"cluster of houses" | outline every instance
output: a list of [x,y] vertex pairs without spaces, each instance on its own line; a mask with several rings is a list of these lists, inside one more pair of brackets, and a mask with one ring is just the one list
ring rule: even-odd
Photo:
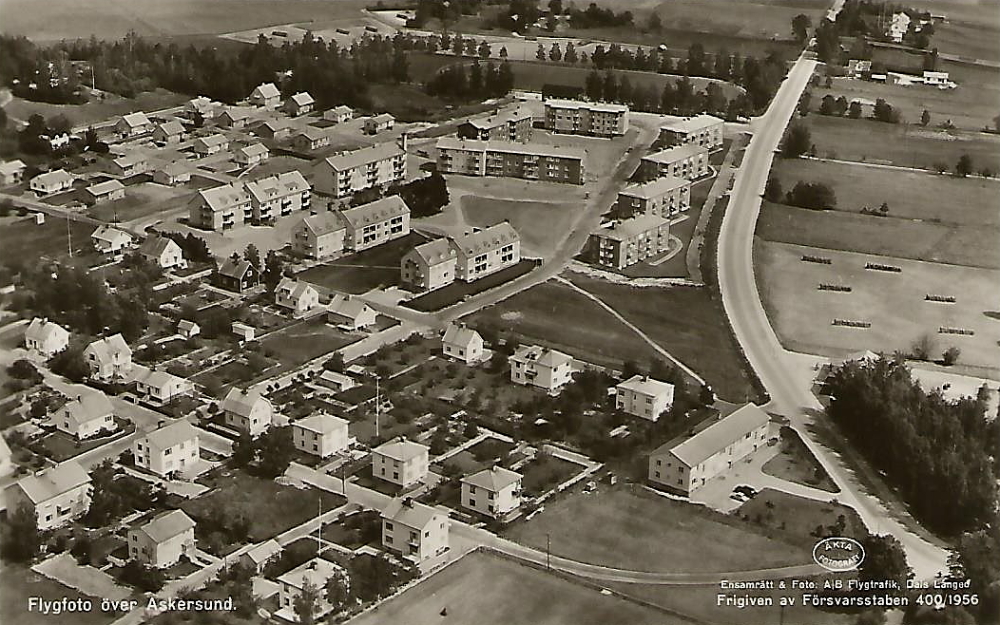
[[934,87],[940,89],[953,89],[957,87],[956,83],[951,80],[949,72],[929,70],[923,70],[920,75],[914,75],[897,72],[889,72],[874,66],[871,60],[857,59],[850,59],[847,64],[845,74],[848,78],[906,86],[920,85]]

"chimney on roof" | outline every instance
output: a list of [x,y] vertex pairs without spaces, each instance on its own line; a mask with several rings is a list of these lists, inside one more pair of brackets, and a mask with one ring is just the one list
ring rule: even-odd
[[161,420],[163,419],[157,421],[157,428],[161,428],[164,426],[165,420]]
[[312,570],[317,570],[318,568],[318,561],[315,560],[311,562],[309,568]]

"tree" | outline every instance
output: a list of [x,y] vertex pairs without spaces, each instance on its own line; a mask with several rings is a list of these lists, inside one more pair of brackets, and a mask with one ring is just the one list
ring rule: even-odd
[[795,158],[801,156],[809,151],[812,145],[811,133],[809,129],[805,124],[799,123],[793,123],[788,132],[781,145],[781,155],[786,158]]
[[54,355],[47,363],[52,372],[62,376],[73,382],[81,382],[90,375],[90,369],[83,355],[83,345],[72,345]]
[[478,426],[474,420],[469,420],[466,425],[463,431],[463,436],[468,439],[474,438],[479,435],[479,430]]
[[491,47],[488,42],[484,40],[479,44],[478,51],[478,56],[482,59],[488,59],[491,55]]
[[960,348],[953,346],[944,351],[942,357],[942,364],[946,366],[952,366],[957,362],[960,356],[961,352]]
[[0,539],[0,555],[6,560],[14,562],[27,562],[34,558],[41,545],[41,539],[34,511],[25,504],[21,504],[13,513],[9,512],[4,523],[4,530]]
[[263,280],[269,292],[273,292],[283,277],[284,266],[284,262],[275,250],[270,250],[266,257],[263,275]]
[[253,267],[259,271],[261,266],[261,255],[257,247],[252,243],[245,248],[243,255],[243,259],[250,263]]
[[897,123],[899,120],[899,114],[882,98],[878,98],[874,107],[873,116],[876,120],[888,123]]
[[861,103],[855,100],[856,101],[851,101],[847,113],[848,117],[852,119],[859,119],[862,115],[862,108]]
[[232,445],[232,453],[230,457],[230,461],[234,467],[244,468],[250,465],[256,458],[256,450],[252,436],[246,432],[242,432],[239,437]]
[[931,359],[936,347],[933,337],[929,334],[924,334],[912,344],[911,353],[911,357],[917,360],[927,361]]
[[826,94],[823,98],[818,112],[822,115],[834,115],[836,110],[836,98],[830,94]]
[[920,124],[925,127],[931,122],[931,115],[927,109],[924,109],[921,115]]
[[452,43],[452,52],[457,56],[462,56],[465,46],[464,42],[462,38],[461,34],[456,34]]
[[781,202],[783,195],[782,185],[779,179],[772,175],[767,181],[764,193],[764,198],[771,202]]
[[319,591],[312,583],[313,582],[306,580],[300,592],[295,598],[293,602],[293,609],[299,620],[302,625],[312,625],[315,623],[316,611],[318,607]]
[[542,61],[546,60],[546,56],[545,51],[543,44],[539,43],[536,50],[536,59]]
[[276,477],[284,473],[290,464],[295,453],[295,449],[292,437],[291,427],[285,426],[283,427],[272,427],[256,439],[257,453],[257,464],[258,470],[262,476],[271,478]]
[[805,43],[809,35],[809,30],[812,25],[811,18],[805,14],[799,14],[791,19],[791,27],[792,33],[796,40],[801,44]]
[[836,207],[836,197],[832,188],[821,182],[809,183],[801,181],[796,184],[794,188],[786,194],[786,203],[792,206],[816,210],[828,210]]
[[974,171],[972,159],[968,154],[963,154],[956,163],[955,172],[958,177],[964,178],[971,174]]
[[574,45],[571,41],[566,44],[566,49],[563,58],[564,61],[569,64],[574,64],[578,61],[578,56]]
[[430,444],[430,453],[436,456],[444,453],[448,448],[448,429],[446,425],[441,425],[436,428]]
[[549,58],[554,62],[558,62],[562,60],[562,53],[558,43],[553,43],[550,49]]
[[347,580],[341,575],[335,574],[327,581],[325,589],[325,597],[327,602],[336,610],[340,608],[348,600],[350,595]]
[[859,568],[859,579],[863,581],[878,580],[893,580],[897,582],[900,591],[906,588],[906,582],[912,575],[912,571],[907,563],[906,554],[902,546],[894,536],[890,535],[880,536],[870,535],[861,541],[865,556]]
[[595,69],[589,72],[585,80],[585,93],[588,99],[595,101],[599,100],[603,92],[603,85],[601,77],[598,71]]

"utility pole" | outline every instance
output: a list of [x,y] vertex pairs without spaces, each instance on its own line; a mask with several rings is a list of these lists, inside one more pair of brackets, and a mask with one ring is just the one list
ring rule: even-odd
[[550,549],[551,543],[550,538],[550,534],[546,532],[546,569],[549,570],[551,569],[550,560]]
[[71,259],[73,256],[72,244],[71,235],[71,231],[69,214],[66,212],[67,239],[68,247],[68,254]]
[[377,439],[380,434],[379,430],[380,420],[381,403],[380,398],[380,380],[378,375],[376,374],[375,378],[376,380],[376,398],[375,431],[375,435]]

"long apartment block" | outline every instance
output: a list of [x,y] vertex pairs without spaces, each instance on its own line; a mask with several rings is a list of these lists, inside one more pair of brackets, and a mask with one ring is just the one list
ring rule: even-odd
[[602,227],[591,235],[588,245],[591,258],[600,265],[619,270],[662,254],[668,250],[669,230],[669,221],[659,215],[648,213],[637,215],[631,218]]
[[393,184],[405,182],[407,173],[405,151],[395,143],[384,143],[325,158],[313,167],[313,183],[316,191],[338,198],[347,197],[359,191],[371,188],[380,188],[384,189]]
[[629,109],[626,105],[559,99],[547,99],[545,103],[545,128],[554,132],[602,137],[611,137],[625,135],[629,126],[628,119]]
[[252,219],[253,223],[273,223],[277,218],[287,216],[297,211],[310,209],[311,203],[311,190],[309,184],[299,171],[291,171],[285,173],[267,177],[247,183],[247,188],[251,197]]
[[680,212],[690,209],[690,194],[691,182],[687,179],[668,176],[645,183],[631,185],[619,192],[616,207],[619,217],[627,217],[644,213],[654,214],[664,218],[668,218]]
[[272,224],[277,218],[289,215],[296,211],[309,210],[311,203],[311,188],[300,172],[292,171],[248,182],[239,181],[199,191],[188,205],[190,225],[211,230],[227,230],[243,223]]
[[536,144],[520,144],[508,142],[468,140],[445,136],[437,141],[437,170],[442,173],[521,178],[531,180],[580,184],[585,182],[585,151],[580,149]]
[[446,286],[456,280],[472,282],[517,264],[520,260],[520,235],[507,221],[453,238],[438,239],[419,245],[401,259],[401,278],[403,283],[418,291],[429,291]]
[[518,108],[498,112],[488,116],[473,118],[459,125],[457,132],[458,138],[492,141],[525,142],[531,140],[533,119],[531,112],[526,109]]
[[650,178],[669,176],[694,180],[709,174],[709,151],[706,147],[694,144],[687,144],[666,149],[643,157],[640,167],[643,176]]
[[661,137],[669,137],[678,144],[685,145],[697,145],[712,150],[723,147],[723,133],[724,121],[711,115],[704,114],[696,116],[668,122],[661,125],[660,132]]

